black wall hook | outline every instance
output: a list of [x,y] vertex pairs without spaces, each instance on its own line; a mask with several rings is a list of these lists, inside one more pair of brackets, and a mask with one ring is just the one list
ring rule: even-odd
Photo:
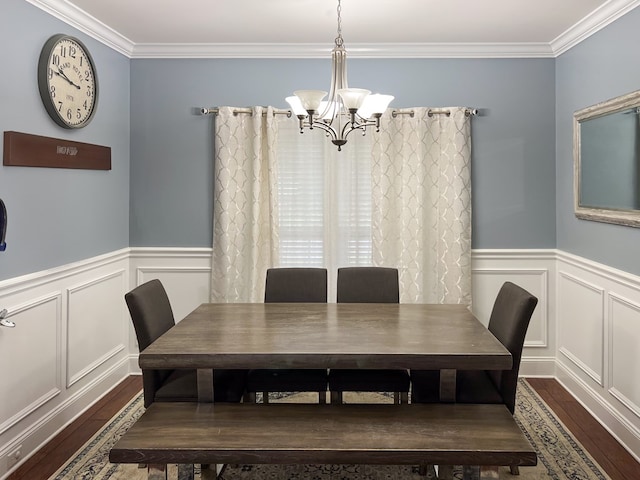
[[5,242],[7,222],[7,213],[6,208],[4,203],[0,198],[0,251],[4,251],[6,248],[6,242]]

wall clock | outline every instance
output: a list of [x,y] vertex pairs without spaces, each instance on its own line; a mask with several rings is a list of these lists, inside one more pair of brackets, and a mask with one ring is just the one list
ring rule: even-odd
[[48,39],[41,52],[38,65],[38,84],[41,98],[46,110],[52,119],[60,126],[71,129],[85,127],[92,118],[96,110],[98,97],[98,83],[94,62],[88,50],[81,41],[74,37],[62,34],[57,34]]

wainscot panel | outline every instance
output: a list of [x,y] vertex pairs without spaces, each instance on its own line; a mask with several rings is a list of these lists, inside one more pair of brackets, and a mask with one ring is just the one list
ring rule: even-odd
[[637,380],[640,376],[640,352],[637,347],[640,343],[640,278],[595,262],[563,252],[558,252],[557,264],[558,280],[558,306],[559,346],[556,358],[556,377],[640,462],[640,387]]
[[129,250],[125,249],[90,259],[0,282],[0,309],[7,309],[7,318],[16,324],[14,328],[0,327],[0,362],[10,367],[0,377],[0,391],[4,392],[3,407],[0,411],[0,478],[4,478],[58,432],[122,380],[129,375],[129,319],[123,297],[129,285]]

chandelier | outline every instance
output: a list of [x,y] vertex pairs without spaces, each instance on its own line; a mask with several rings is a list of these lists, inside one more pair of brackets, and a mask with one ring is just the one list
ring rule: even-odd
[[332,53],[332,74],[330,90],[328,100],[323,100],[328,92],[319,90],[296,90],[292,96],[285,98],[299,121],[300,133],[303,133],[305,128],[312,130],[317,127],[325,132],[332,142],[341,152],[341,147],[346,144],[348,135],[355,130],[360,130],[364,135],[368,126],[375,127],[379,132],[380,118],[394,97],[390,95],[372,94],[369,90],[357,88],[348,88],[347,79],[346,58],[347,54],[341,32],[341,0],[338,0],[337,13],[337,35]]

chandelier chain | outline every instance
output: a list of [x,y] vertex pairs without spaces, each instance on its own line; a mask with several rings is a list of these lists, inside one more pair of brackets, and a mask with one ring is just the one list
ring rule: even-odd
[[341,2],[342,1],[338,0],[337,11],[337,33],[338,35],[335,40],[335,45],[341,47],[344,43],[342,35],[341,16]]

